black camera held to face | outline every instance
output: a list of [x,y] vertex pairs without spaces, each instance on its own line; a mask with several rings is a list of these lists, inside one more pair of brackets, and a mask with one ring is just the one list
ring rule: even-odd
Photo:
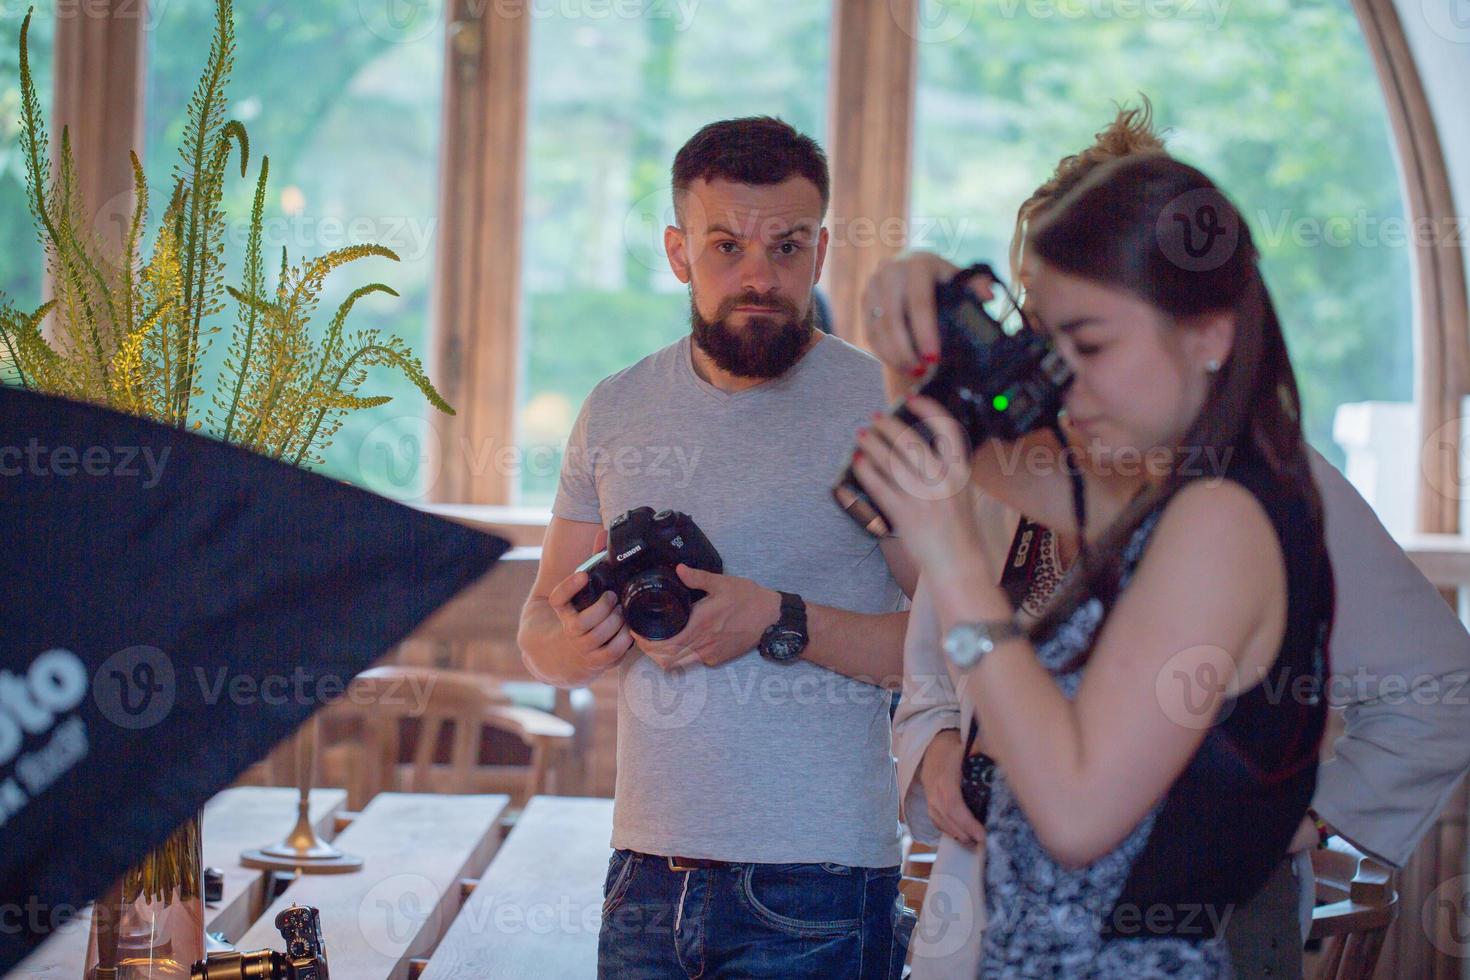
[[723,572],[723,562],[718,552],[688,514],[665,509],[655,513],[651,507],[638,507],[618,517],[610,524],[608,548],[585,561],[577,570],[587,572],[590,580],[571,600],[573,607],[580,611],[593,605],[604,592],[613,591],[622,606],[627,624],[635,634],[655,641],[676,636],[687,624],[693,603],[705,597],[706,591],[688,588],[679,578],[674,566],[681,563],[697,569],[718,574]]
[[190,975],[191,980],[330,980],[318,909],[307,906],[292,905],[278,913],[274,923],[285,941],[285,953],[267,949],[244,953],[236,951],[213,954],[193,965]]
[[[1064,394],[1072,379],[1072,371],[1045,335],[1033,329],[1022,314],[1022,328],[1009,335],[966,285],[978,274],[987,276],[1006,289],[987,264],[977,263],[935,286],[936,308],[941,345],[939,361],[918,384],[917,392],[941,404],[964,428],[972,449],[993,438],[1010,442],[1040,428],[1056,428]],[[832,490],[839,507],[875,537],[891,533],[890,522],[856,479],[850,464]],[[899,400],[889,411],[935,446],[935,434]]]

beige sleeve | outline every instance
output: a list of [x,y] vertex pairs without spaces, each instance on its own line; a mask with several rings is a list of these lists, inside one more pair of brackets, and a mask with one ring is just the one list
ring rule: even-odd
[[[933,844],[940,836],[928,815],[922,784],[918,775],[923,756],[934,736],[945,729],[959,730],[968,724],[969,711],[962,705],[952,675],[940,647],[940,622],[920,577],[914,596],[905,638],[903,688],[893,725],[893,744],[897,765],[901,817],[917,840]],[[993,568],[1000,569],[1005,559],[1019,516],[1003,504],[977,493],[976,506],[987,554]]]
[[1336,617],[1330,641],[1331,673],[1328,699],[1344,711],[1345,733],[1332,744],[1333,757],[1321,767],[1314,805],[1325,820],[1360,848],[1401,867],[1436,820],[1461,777],[1470,769],[1470,636],[1448,603],[1414,566],[1355,489],[1332,465],[1313,451],[1311,463],[1324,503],[1327,545],[1336,583]]

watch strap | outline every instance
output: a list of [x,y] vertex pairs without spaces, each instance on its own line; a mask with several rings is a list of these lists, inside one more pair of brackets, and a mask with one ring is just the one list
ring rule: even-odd
[[779,592],[780,600],[780,614],[777,625],[798,628],[805,632],[807,620],[806,606],[803,599],[797,593]]
[[1014,619],[1007,619],[973,624],[984,628],[993,642],[997,643],[1022,636],[1025,631]]
[[[767,627],[761,638],[759,650],[763,657],[781,662],[788,662],[799,658],[809,641],[805,601],[796,593],[778,592],[780,599],[780,613],[777,622]],[[777,655],[772,644],[775,638],[784,633],[798,633],[801,638],[801,647],[795,652],[788,655]]]

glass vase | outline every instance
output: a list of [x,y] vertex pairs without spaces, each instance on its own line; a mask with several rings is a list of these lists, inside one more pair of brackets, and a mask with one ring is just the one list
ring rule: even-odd
[[84,980],[188,980],[192,964],[205,957],[201,816],[188,818],[166,841],[121,877],[94,905]]

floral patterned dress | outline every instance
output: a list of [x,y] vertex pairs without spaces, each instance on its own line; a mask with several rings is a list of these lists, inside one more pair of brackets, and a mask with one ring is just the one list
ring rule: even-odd
[[[1156,805],[1113,851],[1083,868],[1064,868],[1046,851],[1017,802],[1002,770],[996,769],[987,819],[985,889],[989,922],[984,935],[981,977],[1050,977],[1143,980],[1155,978],[1212,978],[1233,976],[1225,940],[1218,936],[1201,942],[1165,936],[1106,942],[1100,932],[1150,834],[1162,803]],[[1094,598],[1080,606],[1037,651],[1038,660],[1055,671],[1089,647],[1105,616],[1102,603]],[[1156,510],[1137,528],[1124,551],[1120,589],[1126,588],[1161,513]],[[1082,679],[1082,670],[1056,675],[1057,684],[1068,698],[1075,698]]]

